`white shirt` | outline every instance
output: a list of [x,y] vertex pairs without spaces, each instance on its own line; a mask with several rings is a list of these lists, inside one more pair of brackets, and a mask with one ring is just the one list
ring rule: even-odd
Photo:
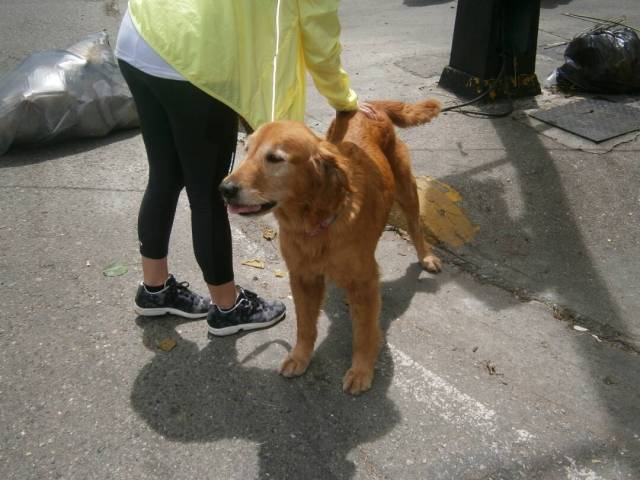
[[120,26],[117,38],[115,52],[115,56],[147,74],[158,77],[175,80],[185,80],[185,78],[173,68],[162,58],[158,55],[139,33],[136,28],[127,9]]

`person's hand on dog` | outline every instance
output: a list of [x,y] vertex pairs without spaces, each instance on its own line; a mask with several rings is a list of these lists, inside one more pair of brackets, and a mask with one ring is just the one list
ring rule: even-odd
[[371,104],[364,102],[358,102],[358,110],[363,113],[366,117],[373,120],[377,120],[377,113],[375,109]]

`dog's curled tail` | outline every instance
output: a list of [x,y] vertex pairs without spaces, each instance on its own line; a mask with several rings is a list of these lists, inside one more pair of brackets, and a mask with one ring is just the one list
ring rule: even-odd
[[442,104],[438,101],[434,99],[428,99],[414,104],[410,104],[396,101],[375,101],[370,103],[377,109],[384,111],[395,125],[399,127],[404,128],[420,125],[429,122],[439,114],[442,108]]

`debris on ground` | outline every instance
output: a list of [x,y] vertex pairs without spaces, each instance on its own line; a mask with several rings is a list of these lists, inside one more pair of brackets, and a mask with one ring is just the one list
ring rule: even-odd
[[581,332],[586,332],[589,330],[586,328],[578,325],[574,325],[573,328],[575,330]]
[[88,36],[66,50],[52,50],[31,54],[14,70],[0,76],[0,155],[4,154],[13,144],[45,144],[59,139],[96,137],[103,137],[113,130],[137,127],[139,122],[132,96],[119,69],[106,32],[99,32]]
[[265,267],[265,262],[259,259],[252,259],[242,262],[242,265],[260,269],[264,269]]
[[482,362],[482,364],[490,375],[495,376],[500,376],[504,374],[497,372],[496,366],[494,362],[490,360],[485,360],[487,361]]
[[172,351],[171,350],[176,347],[177,343],[174,339],[170,338],[167,338],[158,343],[158,348],[163,351],[166,352]]
[[278,278],[282,278],[286,276],[286,272],[279,270],[275,270],[275,276]]
[[[564,90],[577,91],[606,94],[640,93],[640,39],[636,28],[625,25],[625,17],[602,19],[576,14],[565,14],[574,18],[593,23],[592,27],[580,33],[570,40],[564,53],[565,63],[554,71],[545,84],[549,86],[555,85]],[[564,45],[563,41],[553,46]]]
[[615,385],[619,382],[616,379],[609,375],[608,375],[603,378],[603,382],[607,385]]
[[107,266],[103,270],[103,275],[107,277],[115,277],[124,275],[128,272],[128,268],[124,265],[120,264],[115,261]]
[[266,226],[263,230],[263,238],[269,241],[271,241],[275,239],[277,235],[277,233],[274,229],[267,227]]

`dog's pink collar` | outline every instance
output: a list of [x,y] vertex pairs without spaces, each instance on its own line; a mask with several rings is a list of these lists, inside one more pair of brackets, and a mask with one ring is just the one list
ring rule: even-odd
[[324,220],[312,231],[307,235],[312,236],[316,236],[329,227],[336,219],[338,215],[337,213],[336,213]]

